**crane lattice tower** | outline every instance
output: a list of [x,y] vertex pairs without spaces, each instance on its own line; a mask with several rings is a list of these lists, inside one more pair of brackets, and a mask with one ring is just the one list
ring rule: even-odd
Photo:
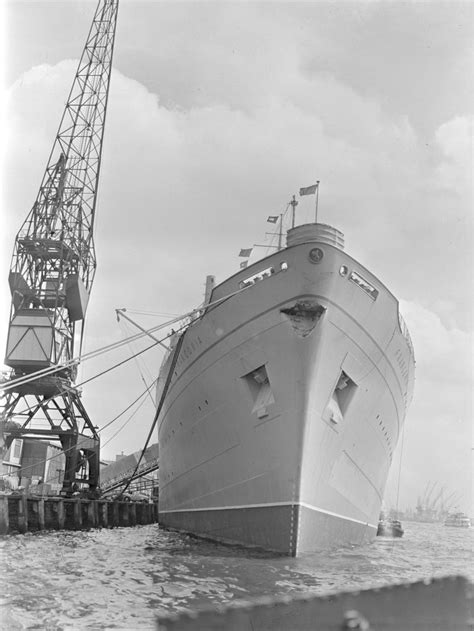
[[5,393],[1,411],[6,450],[15,437],[53,438],[60,441],[66,457],[63,493],[70,494],[76,482],[95,490],[99,480],[99,436],[86,411],[75,383],[83,339],[87,305],[96,269],[96,256],[94,246],[94,225],[105,121],[110,82],[118,6],[118,0],[100,0],[98,4],[36,200],[16,237],[9,277],[12,301],[5,362],[12,370],[8,381],[3,384]]

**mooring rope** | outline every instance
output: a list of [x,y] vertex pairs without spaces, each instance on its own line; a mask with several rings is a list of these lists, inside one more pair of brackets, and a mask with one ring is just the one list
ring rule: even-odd
[[128,338],[110,344],[67,361],[60,365],[45,368],[23,376],[16,379],[9,380],[6,384],[0,384],[0,390],[8,391],[31,381],[62,371],[67,368],[81,363],[116,349],[166,327],[181,321],[199,317],[200,313],[208,308],[213,307],[246,290],[249,287],[243,287],[217,300],[205,305],[196,308],[182,315],[176,317],[166,322],[136,334]]
[[121,491],[119,497],[120,498],[127,489],[132,481],[133,478],[137,472],[152,435],[155,428],[165,400],[181,349],[184,338],[184,332],[179,338],[173,352],[174,353],[160,399],[156,409],[152,424],[144,446],[143,447],[135,468],[128,480],[125,486]]
[[[157,326],[113,344],[91,352],[84,355],[83,358],[88,358],[92,355],[94,356],[105,353],[112,347],[118,347],[156,331],[172,324],[189,318],[204,310],[217,305],[234,296],[244,291],[249,287],[243,287],[217,300],[192,310],[186,314],[178,317],[161,325]],[[85,380],[74,386],[78,388],[95,379],[121,366],[149,350],[170,337],[189,326],[189,322],[186,322],[175,331],[168,334],[166,336],[131,356]],[[132,407],[142,397],[148,393],[151,386],[147,386],[145,390],[128,406],[101,429],[97,430],[98,435],[115,422]],[[52,396],[41,401],[41,404],[37,404],[24,408],[22,411],[14,413],[14,416],[20,416],[33,409],[38,408],[59,396],[69,391],[65,389]],[[79,448],[76,445],[60,452],[42,461],[37,462],[33,465],[22,467],[22,472],[48,462],[67,452]],[[151,430],[141,454],[139,463],[140,462],[147,447],[153,429],[156,423],[164,398],[165,388],[160,401]],[[8,387],[0,387],[0,389],[7,390],[12,388],[20,382],[24,383],[22,377],[8,382]],[[27,375],[31,378],[24,382],[25,383],[43,376],[46,369]],[[64,365],[50,370],[48,374],[64,369]],[[107,444],[119,433],[120,429],[103,446]],[[9,477],[10,473],[5,473],[0,476],[1,478]],[[123,428],[131,419],[135,412],[122,427]],[[71,360],[71,362],[77,362],[80,360]],[[179,340],[182,341],[182,335]]]

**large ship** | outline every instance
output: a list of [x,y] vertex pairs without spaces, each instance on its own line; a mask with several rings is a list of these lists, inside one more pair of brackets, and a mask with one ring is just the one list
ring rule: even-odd
[[292,556],[303,552],[365,542],[375,537],[387,475],[412,394],[414,379],[414,351],[396,299],[375,276],[344,251],[343,233],[326,224],[312,223],[293,227],[287,232],[287,246],[243,269],[215,287],[208,277],[205,304],[183,331],[175,334],[170,349],[161,366],[158,393],[160,468],[159,516],[161,525],[219,541],[254,546]]

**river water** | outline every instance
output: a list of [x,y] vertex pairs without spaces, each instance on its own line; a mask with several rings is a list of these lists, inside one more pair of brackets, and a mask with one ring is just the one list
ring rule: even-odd
[[404,522],[405,534],[401,539],[378,538],[363,547],[345,548],[329,552],[307,554],[295,559],[245,551],[239,548],[224,546],[161,530],[157,524],[139,527],[70,532],[64,531],[0,537],[0,560],[2,569],[0,581],[1,630],[12,631],[24,629],[59,630],[98,629],[153,629],[156,615],[228,603],[237,599],[250,600],[254,597],[313,593],[317,594],[386,585],[391,583],[458,574],[474,579],[473,547],[474,529],[447,528],[442,525]]

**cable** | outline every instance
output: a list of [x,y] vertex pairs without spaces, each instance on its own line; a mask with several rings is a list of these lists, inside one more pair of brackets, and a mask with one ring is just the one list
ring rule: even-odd
[[150,333],[175,323],[185,318],[185,316],[183,316],[149,329],[146,333],[138,333],[131,337],[111,344],[91,352],[87,353],[81,357],[70,360],[59,366],[49,367],[9,381],[6,385],[2,385],[0,389],[7,391],[36,379],[50,375],[63,370],[68,367],[96,357],[109,351],[119,348],[132,341],[134,341]]
[[[135,358],[135,362],[139,373],[142,380],[144,384],[148,389],[150,398],[154,406],[155,402],[152,395],[150,391],[151,385],[148,387],[147,382],[143,373],[146,372],[147,376],[151,383],[153,380],[152,376],[145,363],[143,372],[142,367],[138,359],[139,358]],[[126,334],[127,327],[127,323],[129,327],[131,325],[122,319],[119,321],[119,325],[124,333]],[[132,343],[129,344],[130,350],[134,354],[135,350]]]
[[[152,348],[164,340],[174,335],[177,331],[170,333],[161,340],[154,343],[142,350],[101,372],[75,386],[77,388],[102,375],[126,363],[132,359]],[[161,396],[160,402],[157,408],[151,429],[137,465],[137,469],[142,459],[159,416],[171,378],[172,371],[171,368]],[[143,396],[150,390],[147,387],[133,402],[111,421],[96,433],[101,433],[127,411]],[[205,309],[218,304],[246,290],[249,286],[246,286],[221,298],[206,305]],[[137,339],[169,324],[174,323],[171,321],[162,325],[150,329],[145,333],[138,334],[127,340],[122,341],[119,345],[129,342],[132,339]],[[172,366],[173,370],[177,360],[183,340],[182,334],[178,340],[173,359]],[[66,389],[51,397],[42,400],[41,405],[37,405],[38,408],[60,395],[69,391]],[[28,467],[21,469],[24,471],[34,467],[39,464],[43,464],[60,455],[55,453],[55,455]],[[190,317],[200,312],[203,308],[202,307],[187,313]],[[35,406],[30,406],[21,411],[16,413],[17,416],[31,410]],[[177,329],[179,331],[188,327],[190,323],[185,321],[182,326]],[[63,450],[59,453],[66,453],[71,450],[77,449],[77,445],[65,450]],[[33,378],[37,378],[38,374],[45,371],[38,371]],[[181,317],[175,319],[175,322],[185,319]],[[2,478],[11,474],[1,474]],[[124,490],[123,488],[122,494],[128,488],[128,484]],[[16,379],[15,383],[20,381]],[[85,354],[90,355],[94,353]],[[109,346],[115,346],[116,344]]]
[[[110,443],[122,430],[131,420],[142,406],[145,403],[146,399],[143,399],[143,400],[137,408],[124,423],[108,440],[101,445],[101,447],[103,447]],[[144,394],[142,393],[141,397]]]
[[[175,333],[187,328],[188,324],[184,323],[182,326],[177,328],[176,331],[169,333],[164,337],[147,347],[112,366],[75,385],[76,389],[97,378],[121,366],[149,350],[164,341],[172,337]],[[46,404],[62,394],[68,393],[69,389],[65,388],[64,390],[60,391],[48,398],[42,400],[41,404]],[[39,405],[25,407],[22,411],[14,413],[17,416],[21,415],[36,407],[42,407]]]
[[[270,247],[277,247],[273,245],[276,240],[276,237],[279,237],[279,233],[265,233],[267,234],[271,234],[270,244],[267,247],[266,256],[268,256],[272,253],[268,251]],[[283,219],[285,219],[289,210],[290,206],[290,203],[287,203],[286,207],[283,213],[281,213],[282,217],[282,222],[283,224]],[[283,226],[279,229],[283,231]]]
[[127,489],[138,470],[140,464],[148,445],[153,432],[155,428],[165,400],[171,381],[172,376],[174,372],[184,339],[184,335],[181,335],[178,340],[175,348],[174,353],[168,373],[159,402],[157,406],[151,427],[147,438],[135,468],[124,488],[120,491],[119,499]]
[[175,317],[179,315],[180,314],[172,313],[165,313],[146,311],[136,310],[127,308],[126,312],[129,313],[140,315],[144,315],[158,317]]
[[[131,337],[108,345],[67,361],[59,366],[48,367],[21,377],[8,381],[7,385],[1,385],[0,389],[6,391],[10,390],[18,386],[48,375],[64,370],[64,369],[100,355],[111,350],[114,350],[126,344],[139,339],[154,332],[183,320],[188,320],[194,317],[198,317],[203,310],[213,307],[246,290],[249,287],[245,286],[209,304],[194,309],[180,316],[142,332],[138,333]],[[187,326],[191,322],[186,322]]]
[[[115,417],[100,429],[96,432],[99,434],[109,427],[115,422],[129,410],[138,402],[140,398],[147,394],[147,390],[144,390],[138,397]],[[25,467],[21,467],[21,472],[26,471],[35,467],[41,464],[44,464],[52,459],[57,457],[62,454],[65,454],[72,450],[77,449],[77,445],[64,450],[61,450],[53,456],[41,461],[39,461],[32,465]],[[11,475],[7,473],[8,474],[2,474],[1,478]],[[109,443],[111,439],[104,444],[104,445]]]
[[398,476],[397,487],[396,506],[397,518],[398,520],[399,504],[399,495],[400,487],[401,471],[403,452],[404,446],[404,442],[405,424],[403,424],[402,429],[402,436],[401,445],[400,456],[399,467]]

